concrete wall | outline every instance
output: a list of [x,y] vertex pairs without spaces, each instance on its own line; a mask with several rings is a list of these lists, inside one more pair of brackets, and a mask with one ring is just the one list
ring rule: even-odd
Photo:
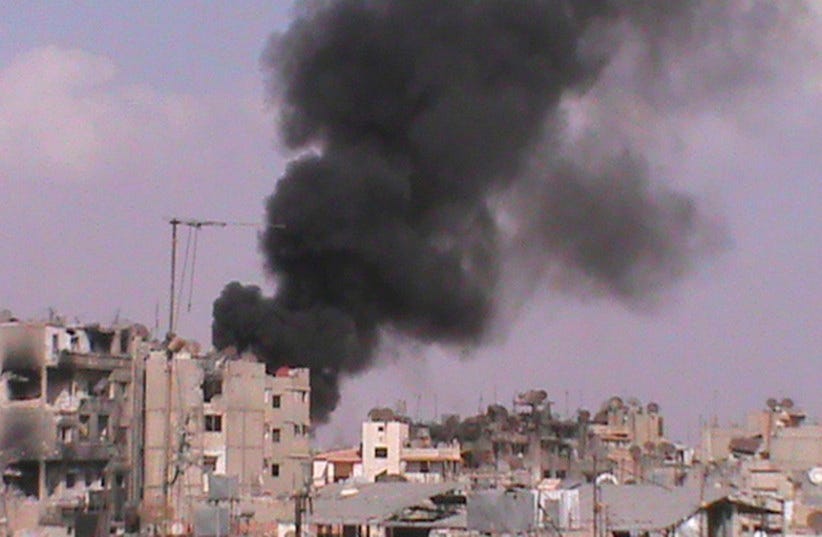
[[784,470],[793,470],[804,471],[815,466],[822,466],[822,426],[814,425],[804,425],[799,427],[782,429],[771,440],[771,462]]
[[[266,377],[264,402],[266,435],[264,441],[267,469],[262,478],[264,490],[276,496],[288,494],[303,486],[305,479],[303,465],[308,465],[310,460],[310,391],[309,370],[304,368],[282,368],[277,375]],[[272,465],[278,465],[279,476],[272,476]]]
[[[166,513],[166,505],[163,494],[163,485],[167,475],[170,482],[175,473],[175,461],[179,462],[181,474],[169,488],[168,515],[172,518],[186,517],[190,506],[186,500],[188,496],[203,496],[202,456],[203,440],[202,370],[188,354],[178,354],[168,363],[165,351],[154,351],[148,358],[145,365],[144,485],[144,515],[149,523],[163,518]],[[171,391],[167,390],[169,379],[171,383]],[[181,441],[187,446],[181,449]]]
[[[201,359],[179,354],[172,362],[171,449],[166,448],[167,393],[166,358],[164,353],[156,353],[146,363],[146,427],[145,431],[146,509],[161,512],[163,466],[168,453],[185,461],[183,474],[171,489],[173,511],[179,519],[190,519],[188,506],[194,501],[205,499],[207,491],[206,475],[213,461],[215,473],[238,477],[240,497],[289,497],[303,481],[301,463],[309,458],[309,382],[307,369],[290,369],[276,377],[265,374],[265,365],[248,359]],[[205,369],[220,388],[206,402],[204,396]],[[185,445],[181,451],[179,432],[181,428],[186,431]],[[274,442],[272,432],[279,430],[279,442]],[[273,408],[274,397],[279,397],[279,408]],[[276,463],[278,476],[272,476],[272,466]]]
[[[362,447],[363,475],[369,481],[374,481],[379,474],[398,475],[402,473],[401,458],[401,451],[409,440],[409,428],[408,424],[394,421],[386,422],[369,421],[362,424]],[[386,457],[377,456],[378,450],[386,450]]]

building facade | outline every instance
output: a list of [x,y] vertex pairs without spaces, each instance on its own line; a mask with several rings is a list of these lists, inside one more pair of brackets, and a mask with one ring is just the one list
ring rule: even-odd
[[281,368],[274,376],[266,374],[265,367],[252,356],[239,357],[219,355],[198,358],[186,353],[153,352],[146,361],[145,486],[144,504],[148,522],[156,524],[164,520],[190,521],[194,507],[208,499],[209,475],[226,476],[236,479],[236,499],[264,498],[285,500],[303,484],[309,458],[310,410],[310,392],[308,369]]
[[372,411],[370,419],[362,424],[362,472],[364,480],[373,482],[391,476],[400,476],[406,480],[424,483],[435,483],[444,481],[456,476],[462,465],[460,446],[458,442],[432,444],[429,434],[416,434],[412,437],[410,424],[394,418],[391,414],[382,411]]
[[42,525],[69,526],[79,514],[90,514],[114,526],[126,524],[127,507],[136,505],[140,496],[141,476],[134,464],[140,455],[141,394],[136,356],[143,352],[148,331],[140,325],[105,327],[94,325],[67,326],[62,323],[27,323],[12,321],[0,324],[0,362],[2,370],[0,397],[0,464],[6,489],[4,506],[7,531]]

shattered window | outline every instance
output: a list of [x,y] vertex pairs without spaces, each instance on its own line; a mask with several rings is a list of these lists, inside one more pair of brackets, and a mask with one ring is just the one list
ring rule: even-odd
[[272,398],[272,408],[280,408],[281,406],[281,396],[279,395],[273,395]]
[[222,395],[223,391],[223,386],[222,379],[217,376],[207,376],[204,380],[201,386],[203,393],[203,401],[207,403],[212,401],[212,399],[216,396]]
[[100,440],[105,440],[108,436],[108,432],[109,416],[105,415],[98,415],[98,432]]
[[84,414],[79,417],[80,424],[79,429],[79,439],[88,439],[89,435],[89,429],[90,415]]

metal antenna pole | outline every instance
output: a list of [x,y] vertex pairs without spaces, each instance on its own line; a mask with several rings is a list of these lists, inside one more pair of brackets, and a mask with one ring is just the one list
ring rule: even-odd
[[177,236],[177,226],[182,222],[176,218],[172,218],[169,222],[172,227],[171,250],[170,273],[170,284],[169,307],[169,317],[168,334],[174,333],[175,288],[176,272],[176,258]]

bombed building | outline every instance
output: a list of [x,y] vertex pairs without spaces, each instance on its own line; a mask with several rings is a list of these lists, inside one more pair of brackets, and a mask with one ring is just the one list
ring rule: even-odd
[[111,531],[135,531],[139,527],[170,531],[169,522],[187,532],[214,495],[247,506],[246,512],[257,512],[257,520],[288,518],[287,499],[303,482],[309,454],[309,370],[284,367],[269,375],[255,357],[228,352],[200,355],[198,345],[175,338],[164,343],[151,340],[148,330],[140,324],[106,327],[94,324],[71,326],[67,324],[11,321],[0,323],[0,463],[5,489],[0,516],[8,533],[40,527],[52,527],[85,535]]
[[139,420],[141,412],[133,359],[149,332],[141,325],[106,327],[95,325],[68,326],[61,323],[25,323],[11,321],[0,324],[0,399],[0,462],[4,482],[12,499],[6,502],[6,517],[19,527],[71,524],[78,513],[93,512],[117,523],[124,523],[127,506],[139,498],[139,477],[133,469],[140,451]]
[[[304,472],[309,460],[309,406],[310,389],[307,369],[281,368],[273,375],[266,374],[264,365],[253,356],[219,353],[198,357],[183,348],[176,352],[165,350],[152,352],[146,359],[145,382],[147,398],[145,408],[144,466],[145,476],[143,503],[146,523],[156,525],[171,519],[183,525],[197,517],[216,495],[227,500],[242,502],[259,522],[282,514],[282,504],[304,482]],[[226,476],[229,492],[213,490],[212,476]]]

